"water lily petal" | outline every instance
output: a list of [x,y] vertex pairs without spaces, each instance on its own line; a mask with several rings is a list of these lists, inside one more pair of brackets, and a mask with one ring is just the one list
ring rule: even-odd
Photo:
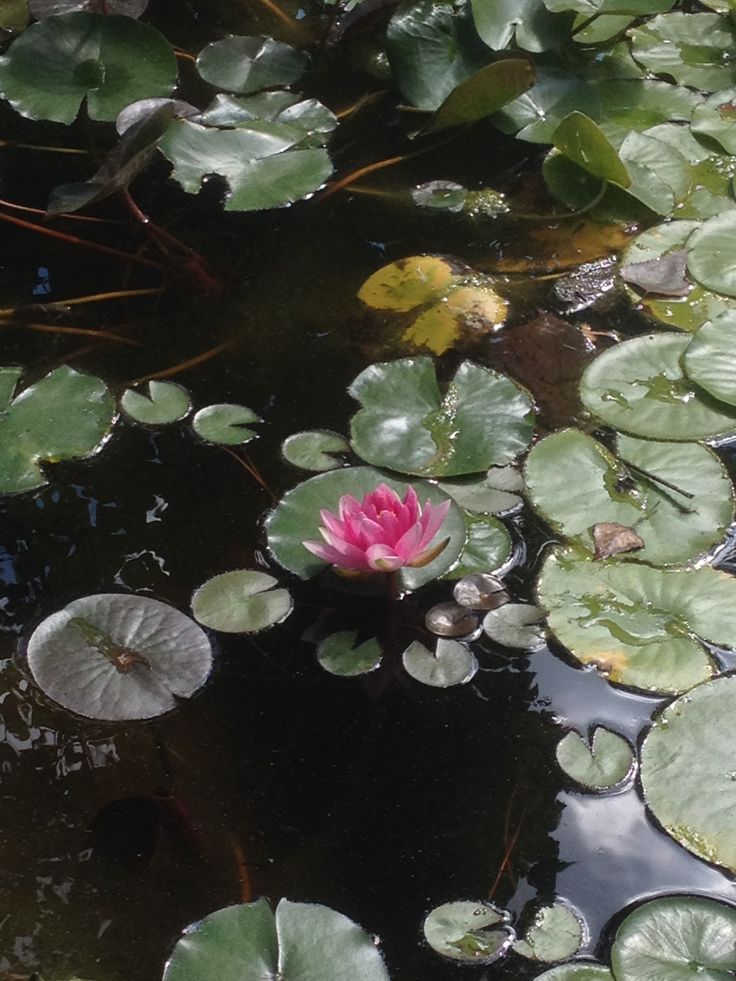
[[421,525],[418,521],[404,533],[398,541],[394,544],[393,548],[396,553],[401,556],[404,564],[409,564],[416,556],[421,549],[421,544],[423,536],[423,530]]
[[444,521],[451,506],[451,502],[449,499],[437,505],[433,506],[428,502],[425,503],[420,519],[423,529],[423,533],[420,545],[421,549],[425,548],[432,540]]
[[329,564],[345,568],[358,570],[372,568],[369,564],[364,551],[352,548],[340,549],[314,541],[306,541],[302,543],[306,549],[316,556]]
[[394,571],[402,567],[404,561],[389,546],[383,545],[373,545],[367,549],[365,554],[369,567],[376,571],[387,572]]

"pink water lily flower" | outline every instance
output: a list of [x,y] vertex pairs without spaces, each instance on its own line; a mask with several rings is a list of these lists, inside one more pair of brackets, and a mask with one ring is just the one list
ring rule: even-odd
[[446,518],[451,502],[447,500],[433,507],[428,501],[420,507],[415,488],[409,486],[402,500],[397,493],[385,484],[381,484],[359,501],[350,494],[341,496],[337,515],[325,509],[320,511],[322,526],[318,529],[325,542],[305,541],[303,546],[318,557],[342,570],[361,572],[391,572],[405,566],[414,567],[426,565],[446,547],[449,538],[430,548],[430,544]]

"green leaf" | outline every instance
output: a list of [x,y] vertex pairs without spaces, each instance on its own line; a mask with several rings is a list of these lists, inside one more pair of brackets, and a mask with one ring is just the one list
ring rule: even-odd
[[600,101],[591,85],[574,75],[557,69],[538,69],[535,86],[499,111],[492,120],[504,133],[515,133],[518,139],[541,143],[551,143],[555,130],[567,115],[576,111],[596,119],[599,113]]
[[690,189],[691,173],[688,162],[676,147],[642,133],[630,132],[620,146],[620,156],[630,175],[630,182],[626,189],[628,193],[657,213],[663,215],[669,215],[674,211],[678,202],[682,201]]
[[[304,548],[303,542],[317,538],[321,521],[320,514],[321,508],[337,513],[340,498],[346,494],[351,494],[360,500],[381,483],[385,483],[403,497],[409,485],[408,481],[397,480],[369,467],[350,467],[328,472],[308,479],[287,493],[268,517],[266,524],[269,546],[275,558],[283,567],[305,579],[312,577],[325,570],[326,564]],[[457,560],[465,543],[465,524],[461,510],[453,503],[447,516],[436,536],[435,543],[449,536],[450,541],[437,558],[422,568],[402,568],[398,574],[404,589],[412,590],[444,574]],[[415,479],[411,483],[415,487],[421,506],[428,500],[434,505],[448,499],[436,486]]]
[[191,410],[191,401],[188,390],[173,382],[152,381],[145,384],[142,391],[126,389],[120,399],[120,408],[130,419],[143,425],[156,426],[174,423],[184,418]]
[[421,132],[426,133],[474,122],[489,116],[530,88],[534,82],[535,75],[533,65],[525,59],[509,58],[485,66],[457,85],[442,103],[431,121]]
[[730,297],[736,297],[736,244],[733,237],[736,232],[736,213],[729,212],[708,219],[700,228],[695,230],[688,240],[688,271],[702,286]]
[[334,633],[322,640],[317,647],[317,659],[321,666],[330,673],[346,677],[358,676],[374,670],[379,666],[383,653],[380,645],[375,637],[356,645],[358,634],[357,630],[347,630]]
[[493,50],[501,50],[508,47],[514,39],[520,48],[533,52],[548,50],[562,44],[569,26],[566,18],[557,18],[551,15],[542,0],[472,0],[472,11],[477,31],[483,41]]
[[583,14],[578,14],[573,24],[572,40],[579,44],[589,45],[601,43],[617,37],[636,19],[630,15],[606,14],[597,16],[591,20]]
[[730,154],[736,154],[736,127],[734,123],[736,119],[736,87],[730,87],[718,91],[698,106],[693,112],[691,126],[693,132],[714,139]]
[[439,481],[437,486],[467,511],[485,514],[506,514],[520,508],[523,502],[519,494],[524,488],[523,477],[515,467],[509,465],[501,467],[491,467],[485,475]]
[[546,642],[546,632],[544,626],[546,614],[543,609],[535,605],[518,603],[508,603],[486,613],[483,622],[483,630],[490,639],[503,646],[523,650],[533,650],[543,647]]
[[241,569],[220,574],[208,580],[193,593],[191,604],[194,618],[206,627],[227,633],[254,633],[265,629],[284,620],[290,613],[293,605],[290,595],[286,589],[273,589],[279,583],[271,576],[259,571]]
[[457,564],[446,574],[445,578],[455,580],[476,572],[493,572],[502,568],[512,555],[512,542],[508,531],[503,523],[493,516],[478,514],[466,513],[465,518],[467,533],[467,540]]
[[539,602],[547,611],[549,627],[580,662],[597,666],[610,681],[645,691],[679,693],[709,679],[716,671],[706,643],[727,647],[736,641],[736,578],[708,567],[685,570],[667,570],[613,560],[593,562],[577,558],[573,551],[557,549],[549,554],[543,566],[537,586]]
[[629,14],[633,16],[643,16],[669,10],[674,4],[675,0],[544,0],[548,9],[555,11],[571,10],[589,17],[599,14]]
[[512,943],[515,935],[510,923],[510,917],[507,911],[501,909],[486,901],[460,901],[447,903],[433,909],[427,916],[423,925],[424,936],[432,949],[446,958],[466,963],[489,964],[505,955]]
[[598,727],[593,730],[589,745],[581,735],[573,731],[569,732],[561,739],[556,748],[556,756],[559,766],[572,780],[589,789],[598,790],[610,789],[625,779],[631,772],[634,765],[634,756],[631,746],[624,738],[602,727]]
[[736,676],[728,676],[702,685],[664,708],[655,719],[644,741],[641,752],[641,778],[647,805],[668,834],[698,857],[736,872],[736,845],[731,817],[736,807],[736,769],[733,763],[733,721],[736,708]]
[[443,688],[469,683],[478,671],[478,661],[464,644],[450,638],[438,638],[435,654],[419,641],[413,641],[403,653],[402,662],[407,673],[418,682],[432,687]]
[[736,408],[714,400],[685,377],[681,365],[681,358],[691,339],[683,334],[664,333],[640,336],[621,343],[599,355],[588,367],[581,378],[580,395],[585,407],[606,424],[632,434],[653,439],[685,441],[723,436],[736,432]]
[[148,0],[30,0],[29,6],[32,16],[38,20],[51,16],[77,11],[85,11],[93,13],[121,15],[134,18],[140,17],[148,5]]
[[167,604],[142,596],[127,594],[98,594],[77,599],[42,621],[32,634],[27,647],[28,665],[37,684],[48,696],[68,710],[90,718],[114,721],[150,718],[175,709],[177,698],[188,698],[203,685],[209,676],[212,664],[211,645],[205,633],[189,618]]
[[0,92],[18,112],[32,119],[44,119],[68,124],[74,120],[84,99],[90,119],[112,121],[125,106],[140,99],[170,95],[176,81],[177,69],[174,52],[164,38],[150,26],[130,18],[80,12],[59,15],[33,24],[15,40],[0,61]]
[[30,17],[28,0],[6,0],[0,8],[0,31],[9,34],[19,33],[27,27]]
[[513,946],[514,951],[521,956],[537,961],[550,962],[559,961],[572,956],[578,951],[584,941],[584,931],[582,922],[577,913],[567,904],[558,901],[548,905],[541,906],[522,939],[517,941]]
[[114,417],[114,402],[106,386],[100,379],[80,373],[63,365],[19,393],[12,401],[8,401],[21,372],[17,367],[0,369],[0,494],[18,493],[42,486],[47,480],[41,467],[42,463],[87,457],[100,449],[111,428]]
[[576,111],[566,115],[552,134],[552,142],[558,150],[588,173],[603,180],[616,183],[625,188],[631,184],[631,179],[627,170],[618,153],[603,132],[592,119]]
[[695,976],[701,981],[727,981],[736,969],[736,909],[726,904],[695,896],[670,896],[656,899],[642,905],[629,914],[619,928],[614,939],[611,955],[616,981],[657,981],[666,977],[668,981],[689,981]]
[[580,961],[556,966],[536,977],[536,981],[614,981],[613,976],[608,968],[598,964]]
[[300,130],[304,138],[319,137],[318,144],[323,143],[327,137],[338,125],[337,117],[329,109],[316,99],[303,99],[300,95],[285,91],[269,91],[243,97],[218,92],[210,106],[197,116],[197,122],[203,125],[222,128],[237,127],[259,120],[273,122]]
[[338,468],[342,465],[341,460],[333,454],[343,454],[348,453],[350,449],[348,441],[341,435],[335,432],[327,430],[317,430],[297,433],[290,436],[282,443],[282,454],[288,463],[305,470],[322,472]]
[[730,405],[736,405],[736,312],[729,311],[706,324],[694,335],[683,356],[683,366],[687,376],[715,398]]
[[650,72],[671,77],[679,84],[710,92],[725,88],[733,82],[734,72],[731,53],[736,45],[736,31],[727,18],[711,13],[674,12],[662,14],[630,32],[633,57]]
[[307,54],[284,43],[262,35],[248,36],[229,36],[206,45],[197,58],[197,69],[204,80],[217,87],[234,93],[245,94],[276,86],[286,86],[298,80],[303,73],[309,60]]
[[504,375],[466,361],[461,364],[443,396],[438,386],[433,362],[428,358],[411,358],[368,366],[354,381],[348,391],[361,403],[362,408],[353,418],[351,426],[352,445],[356,453],[369,463],[403,472],[432,476],[454,476],[486,470],[489,466],[509,464],[529,444],[532,428],[532,403],[529,396]]
[[261,421],[257,415],[250,409],[243,405],[224,403],[210,405],[198,411],[192,419],[192,426],[196,434],[205,441],[222,445],[240,445],[248,442],[257,435],[253,430],[249,428],[250,424]]

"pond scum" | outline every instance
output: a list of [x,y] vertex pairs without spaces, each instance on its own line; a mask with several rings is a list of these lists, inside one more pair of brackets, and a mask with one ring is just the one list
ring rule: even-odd
[[736,17],[731,0],[255,0],[251,4],[130,0],[7,0],[0,9],[4,255],[0,405],[1,850],[0,977],[11,981],[383,981],[545,979],[549,981],[713,981],[736,975],[736,762],[730,728],[736,704],[733,440],[736,435]]

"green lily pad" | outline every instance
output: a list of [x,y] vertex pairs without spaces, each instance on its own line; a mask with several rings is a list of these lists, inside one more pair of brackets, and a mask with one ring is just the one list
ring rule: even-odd
[[551,904],[540,907],[523,938],[516,941],[512,947],[517,954],[532,960],[547,962],[561,961],[574,955],[582,945],[585,935],[583,923],[577,912],[565,903],[557,901]]
[[196,434],[205,441],[222,445],[240,445],[248,442],[257,435],[249,426],[253,423],[261,421],[253,411],[245,406],[237,404],[224,403],[210,405],[198,411],[192,419],[192,426]]
[[613,182],[625,188],[631,184],[631,178],[627,169],[617,151],[597,124],[583,113],[576,111],[565,116],[553,133],[552,140],[555,147],[568,158],[588,173],[603,180]]
[[77,599],[42,621],[30,637],[27,647],[28,665],[39,687],[52,699],[71,711],[90,718],[113,721],[151,718],[176,708],[176,698],[189,698],[207,681],[212,663],[211,644],[204,631],[192,620],[169,605],[147,597],[128,594],[98,594]]
[[514,133],[519,139],[541,143],[552,143],[554,132],[567,115],[577,111],[595,119],[599,116],[600,101],[590,84],[570,73],[557,69],[538,69],[535,86],[494,115],[493,121],[504,133]]
[[191,409],[191,400],[188,391],[174,382],[151,381],[144,386],[144,392],[133,389],[126,389],[120,399],[120,407],[129,418],[144,425],[156,426],[174,423],[184,418]]
[[105,384],[99,379],[62,366],[11,398],[22,373],[22,368],[0,367],[0,494],[20,493],[44,485],[47,481],[41,464],[86,457],[100,449],[112,426],[114,415],[114,402]]
[[479,666],[476,658],[466,646],[457,640],[441,637],[437,641],[434,653],[419,641],[413,641],[402,654],[403,665],[408,674],[417,681],[432,687],[444,688],[467,683],[476,675]]
[[736,297],[736,246],[733,241],[736,230],[736,213],[728,212],[713,217],[704,222],[701,227],[693,232],[688,241],[688,271],[702,286],[730,297]]
[[579,961],[556,966],[536,977],[536,981],[614,981],[613,976],[607,967],[596,963]]
[[321,666],[330,673],[346,677],[358,676],[374,670],[379,666],[383,653],[380,645],[376,638],[370,638],[356,645],[358,632],[354,630],[338,631],[327,637],[319,643],[317,650],[317,659]]
[[730,154],[736,154],[736,129],[733,124],[736,117],[736,86],[719,90],[702,103],[694,110],[691,122],[691,128],[694,133],[712,138],[718,143]]
[[606,424],[631,434],[653,439],[685,441],[726,436],[736,431],[736,408],[715,400],[686,377],[681,366],[681,359],[690,341],[686,335],[669,333],[640,336],[620,343],[597,357],[584,371],[580,384],[580,396],[585,407]]
[[541,608],[532,604],[508,603],[486,613],[483,622],[483,630],[490,639],[506,647],[524,650],[533,650],[543,647],[547,641],[544,623],[547,613]]
[[74,120],[84,99],[89,116],[96,120],[113,120],[124,107],[140,99],[170,95],[176,81],[177,67],[174,52],[164,38],[153,28],[130,17],[74,12],[35,22],[15,40],[0,61],[0,92],[20,114],[32,119],[44,119],[68,124]]
[[736,405],[736,312],[726,312],[704,326],[694,335],[683,356],[683,365],[687,376],[716,398],[731,405]]
[[458,84],[440,105],[434,117],[422,132],[426,133],[474,122],[489,116],[530,88],[533,84],[535,75],[533,67],[525,58],[507,58],[483,67]]
[[309,60],[307,54],[273,38],[261,35],[249,36],[230,36],[205,46],[197,58],[197,68],[201,77],[216,87],[235,93],[245,94],[272,87],[290,85],[301,77]]
[[669,896],[653,900],[639,907],[627,916],[616,932],[611,954],[613,970],[617,981],[688,981],[694,977],[704,981],[726,981],[736,969],[736,909],[723,903],[695,896]]
[[520,472],[514,466],[508,465],[501,467],[491,467],[485,475],[439,481],[437,486],[467,511],[485,514],[507,514],[520,508],[523,503],[520,493],[524,488],[524,481]]
[[30,0],[28,6],[33,17],[38,20],[48,17],[80,10],[94,13],[123,15],[129,17],[137,18],[141,16],[148,5],[148,0],[63,0]]
[[542,0],[472,0],[472,11],[476,28],[483,41],[493,50],[503,50],[515,39],[518,46],[526,51],[539,52],[555,48],[563,43],[568,25],[567,19],[554,17],[547,8]]
[[528,446],[533,426],[532,403],[528,395],[506,376],[466,361],[461,364],[443,396],[438,385],[433,361],[420,357],[370,365],[354,381],[348,391],[363,405],[351,423],[352,446],[356,453],[368,463],[402,472],[431,476],[452,476],[482,471],[493,465],[507,465]]
[[282,453],[287,462],[302,469],[311,471],[322,472],[338,468],[342,466],[341,460],[334,454],[343,454],[348,453],[350,449],[348,441],[341,435],[335,432],[326,430],[298,432],[287,438],[282,445]]
[[455,580],[476,572],[493,572],[502,568],[511,556],[513,548],[510,535],[505,525],[495,517],[488,515],[466,513],[465,517],[467,533],[467,540],[457,564],[446,574],[445,578]]
[[174,949],[164,971],[163,981],[261,981],[269,977],[292,981],[345,981],[346,974],[362,981],[389,981],[389,976],[373,938],[345,916],[325,906],[280,900],[274,915],[264,898],[253,903],[230,906],[210,914],[201,921],[188,927]]
[[674,146],[642,133],[631,132],[624,139],[619,151],[620,157],[630,176],[630,181],[626,188],[627,193],[656,213],[666,216],[673,213],[678,203],[684,199],[691,186],[691,169],[685,156]]
[[674,4],[674,0],[544,0],[548,9],[555,11],[565,11],[570,10],[591,17],[597,15],[607,14],[611,15],[624,13],[639,16],[663,12],[670,9]]
[[423,925],[424,936],[432,949],[450,960],[466,963],[489,964],[505,955],[515,937],[508,912],[498,908],[489,902],[455,901],[434,908],[427,916]]
[[329,109],[316,99],[304,99],[300,95],[286,91],[268,91],[242,97],[219,92],[209,107],[197,116],[197,121],[203,125],[223,128],[240,126],[257,120],[274,122],[299,129],[305,139],[319,134],[321,143],[338,126],[338,119]]
[[602,727],[598,727],[593,730],[589,745],[583,737],[576,732],[570,731],[561,739],[556,748],[556,759],[564,773],[577,783],[589,789],[598,790],[609,789],[622,782],[632,771],[634,764],[634,756],[630,744],[622,737]]
[[679,84],[711,92],[725,88],[734,81],[734,67],[731,53],[736,45],[736,33],[729,20],[717,14],[670,12],[656,17],[630,32],[633,57],[650,72],[670,76]]
[[720,459],[704,445],[693,443],[667,443],[621,436],[618,441],[618,458],[597,441],[577,430],[567,429],[552,434],[535,445],[526,461],[526,480],[532,503],[554,529],[579,544],[591,555],[596,551],[591,528],[599,523],[614,523],[633,528],[644,542],[644,546],[629,554],[637,561],[647,561],[659,565],[676,564],[695,558],[720,541],[733,518],[733,487]]
[[733,721],[736,708],[736,676],[731,675],[702,685],[668,705],[655,719],[644,741],[641,752],[641,778],[647,805],[665,830],[679,843],[699,857],[736,872],[736,845],[731,817],[736,807],[736,766],[733,759]]
[[736,578],[707,566],[689,570],[668,570],[612,560],[594,562],[577,558],[571,550],[553,550],[545,560],[537,585],[539,604],[547,610],[549,627],[580,663],[596,665],[609,681],[645,691],[677,694],[711,678],[717,670],[706,643],[726,647],[736,643]]
[[[266,525],[269,546],[278,562],[286,569],[305,579],[312,577],[325,570],[326,564],[308,551],[302,542],[317,538],[321,522],[320,511],[325,508],[336,514],[341,496],[349,493],[360,500],[381,483],[385,483],[403,497],[410,483],[415,487],[421,506],[429,499],[432,506],[448,499],[436,486],[417,480],[409,482],[389,477],[371,467],[350,467],[324,473],[308,479],[287,493],[267,518]],[[462,511],[454,502],[434,541],[439,542],[448,536],[450,541],[440,554],[423,568],[402,568],[398,574],[403,588],[412,590],[444,574],[458,559],[465,543],[466,533]]]
[[233,633],[251,633],[258,632],[282,621],[290,614],[293,604],[289,593],[285,588],[273,589],[279,583],[271,576],[259,571],[242,569],[223,573],[208,580],[193,593],[191,604],[194,618],[205,626],[219,631]]

